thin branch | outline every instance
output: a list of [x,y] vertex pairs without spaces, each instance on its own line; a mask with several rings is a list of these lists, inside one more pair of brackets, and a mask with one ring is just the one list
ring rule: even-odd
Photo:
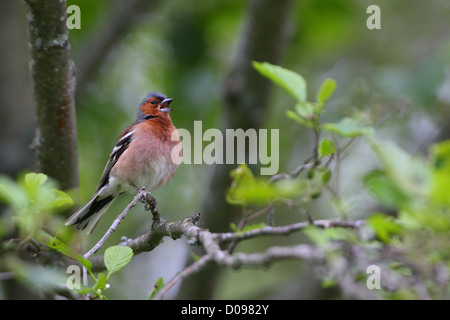
[[273,176],[268,181],[273,182],[282,179],[293,179],[295,178],[301,173],[305,170],[308,170],[314,167],[315,165],[314,163],[310,163],[311,160],[315,158],[312,156],[305,160],[303,164],[299,165],[296,169],[289,174],[283,173],[277,174]]
[[110,227],[100,240],[98,241],[96,245],[89,250],[83,257],[87,259],[100,249],[109,237],[115,230],[120,223],[126,216],[131,209],[132,208],[139,202],[146,198],[147,194],[145,190],[146,189],[141,189],[139,192],[119,216],[115,219]]
[[[109,237],[115,230],[120,223],[126,216],[131,209],[139,202],[143,202],[149,199],[148,194],[143,187],[134,198],[117,218],[113,222],[111,226],[99,241],[83,256],[86,259],[88,259],[101,248],[106,241]],[[83,283],[86,287],[88,285],[87,274],[87,270],[83,265]]]
[[175,275],[158,293],[154,298],[154,300],[162,299],[165,294],[183,279],[201,270],[208,262],[214,262],[219,265],[230,267],[236,269],[246,266],[266,266],[275,261],[287,259],[296,259],[312,261],[325,260],[326,252],[337,249],[337,245],[330,245],[326,250],[315,246],[302,244],[297,246],[287,247],[270,247],[265,252],[259,253],[238,253],[233,255],[225,251],[221,250],[216,246],[207,254]]
[[211,261],[211,255],[205,255],[200,258],[192,264],[188,266],[184,269],[176,274],[173,278],[160,289],[153,299],[154,300],[159,300],[163,299],[164,295],[171,289],[179,282],[185,278],[203,269],[206,264]]
[[[310,223],[309,221],[307,222],[300,222],[284,226],[266,226],[262,228],[255,229],[246,231],[241,233],[231,233],[233,232],[226,233],[214,234],[218,242],[222,244],[238,240],[239,241],[265,235],[288,235],[292,233],[306,228],[312,225]],[[356,229],[361,227],[366,223],[363,220],[349,221],[337,219],[333,219],[329,220],[315,220],[313,223],[314,226],[325,229],[330,228],[341,227],[345,228]]]
[[[273,206],[272,204],[267,207],[260,210],[258,212],[249,214],[244,216],[241,220],[238,226],[238,230],[242,230],[248,222],[261,216],[266,214],[272,210],[273,210]],[[228,249],[228,253],[232,254],[238,243],[237,239],[235,241],[231,243]]]

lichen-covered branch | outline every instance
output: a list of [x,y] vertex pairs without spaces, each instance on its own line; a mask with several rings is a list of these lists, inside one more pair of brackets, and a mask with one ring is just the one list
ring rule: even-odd
[[[222,249],[221,245],[231,242],[236,242],[267,235],[288,235],[296,231],[302,230],[311,225],[310,222],[301,222],[283,226],[269,226],[241,232],[213,233],[196,225],[200,218],[200,214],[185,219],[172,222],[168,222],[155,215],[156,208],[149,208],[154,215],[154,222],[150,230],[134,239],[129,240],[123,243],[132,249],[135,255],[144,252],[152,251],[161,243],[164,237],[170,237],[175,240],[183,236],[189,239],[191,243],[201,246],[206,253],[200,258],[201,263],[197,261],[192,265],[188,266],[171,280],[177,282],[198,271],[207,265],[207,262],[213,262],[217,265],[238,268],[245,266],[259,265],[263,266],[276,260],[291,258],[310,260],[319,260],[324,258],[324,251],[312,245],[300,245],[289,247],[271,247],[264,252],[247,254],[241,253],[232,254]],[[114,222],[102,238],[84,257],[88,258],[99,249],[121,221],[134,206],[140,201],[144,203],[150,203],[150,198],[144,190],[140,191]],[[328,228],[341,227],[354,229],[364,226],[364,220],[350,221],[335,219],[328,220],[316,220],[311,223],[315,226],[321,228]],[[91,258],[94,270],[101,270],[105,268],[102,255]],[[330,246],[330,250],[334,249]]]

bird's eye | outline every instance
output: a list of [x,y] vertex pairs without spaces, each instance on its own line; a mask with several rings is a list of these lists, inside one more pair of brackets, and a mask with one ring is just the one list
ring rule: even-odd
[[153,105],[154,105],[158,102],[156,100],[152,100],[149,102]]

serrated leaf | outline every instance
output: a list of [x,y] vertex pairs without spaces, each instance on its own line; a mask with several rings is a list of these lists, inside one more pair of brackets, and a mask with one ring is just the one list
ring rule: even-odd
[[131,261],[133,254],[132,248],[125,246],[112,246],[105,250],[104,258],[104,262],[110,276],[113,273],[118,271]]
[[336,84],[335,80],[328,78],[322,83],[322,85],[317,94],[317,101],[321,107],[325,104],[325,103],[331,96],[335,90],[336,86]]
[[287,69],[265,62],[259,62],[253,61],[252,65],[260,74],[266,77],[284,89],[288,92],[299,102],[305,102],[307,98],[307,87],[306,82],[302,76],[297,73]]
[[332,132],[345,137],[357,137],[362,135],[366,135],[371,136],[374,134],[374,129],[370,127],[366,127],[354,119],[347,117],[336,123],[326,123],[322,125],[322,129]]

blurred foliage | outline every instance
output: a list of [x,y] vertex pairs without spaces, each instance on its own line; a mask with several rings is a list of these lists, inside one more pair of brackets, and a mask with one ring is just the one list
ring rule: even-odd
[[[231,204],[243,206],[246,223],[252,218],[248,205],[272,204],[279,198],[289,198],[291,206],[304,205],[318,197],[311,196],[304,198],[307,183],[315,178],[312,170],[324,170],[331,174],[328,168],[329,160],[322,164],[320,154],[333,158],[339,153],[331,139],[323,139],[319,146],[318,141],[321,134],[328,132],[347,138],[364,137],[379,161],[379,168],[369,172],[363,178],[364,186],[373,195],[380,205],[397,213],[396,217],[377,212],[370,214],[367,220],[367,229],[361,233],[345,228],[321,229],[312,226],[303,231],[312,242],[332,252],[327,257],[327,271],[323,273],[324,288],[339,285],[343,292],[354,290],[347,280],[343,280],[349,274],[364,283],[366,270],[373,264],[386,266],[382,273],[383,277],[395,275],[398,279],[379,288],[377,294],[385,298],[405,299],[414,298],[445,298],[450,292],[448,285],[448,270],[450,262],[446,241],[450,235],[450,208],[448,199],[450,165],[450,140],[432,146],[430,156],[412,155],[406,152],[391,142],[374,138],[375,132],[374,127],[359,127],[355,119],[346,117],[336,125],[328,124],[320,125],[320,116],[326,100],[331,96],[333,90],[329,88],[333,80],[326,80],[317,93],[318,103],[307,103],[305,94],[297,94],[304,91],[306,84],[301,76],[283,68],[266,63],[262,64],[254,63],[256,69],[295,97],[297,101],[297,113],[288,113],[287,116],[305,127],[313,129],[317,134],[313,152],[312,167],[305,176],[294,177],[300,183],[294,189],[302,195],[280,193],[276,184],[270,184],[268,180],[257,181],[245,165],[241,165],[230,174],[233,179],[227,199]],[[336,192],[328,185],[331,175],[318,184],[313,192],[319,195],[326,189],[336,198]],[[358,265],[350,264],[354,257],[347,252],[349,245],[354,251],[361,250],[364,256],[369,255],[374,256],[368,261],[361,257]],[[338,260],[354,270],[340,270],[335,264]],[[392,246],[388,249],[397,252],[396,256],[387,255],[383,243]],[[331,249],[333,243],[345,243],[345,248]],[[309,106],[306,114],[298,105]],[[439,267],[444,276],[437,277],[436,273]],[[300,197],[302,201],[294,202]]]
[[[21,237],[30,236],[34,236],[39,228],[46,226],[54,232],[58,232],[62,228],[60,218],[56,214],[68,209],[74,204],[70,196],[64,192],[57,189],[55,182],[48,178],[45,174],[37,173],[27,173],[20,175],[17,182],[6,176],[0,176],[0,200],[9,206],[11,211],[9,216],[18,230]],[[9,223],[4,224],[9,226]]]

